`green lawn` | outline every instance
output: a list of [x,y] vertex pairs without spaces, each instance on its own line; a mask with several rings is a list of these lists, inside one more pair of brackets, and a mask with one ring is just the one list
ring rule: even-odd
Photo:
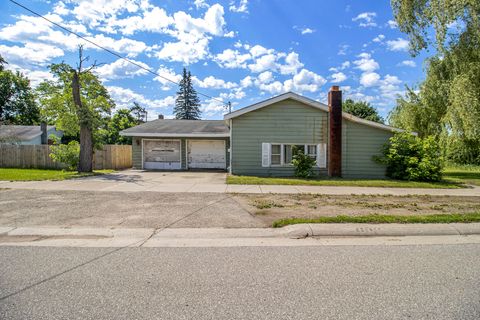
[[342,215],[338,216],[330,217],[306,218],[290,218],[274,221],[272,225],[274,227],[281,227],[292,224],[311,223],[388,223],[403,223],[401,224],[410,223],[467,223],[480,222],[480,212],[475,213],[455,214],[414,215],[407,216],[391,215],[379,215],[347,216]]
[[444,171],[444,177],[446,180],[474,185],[480,186],[480,166],[468,165],[448,165]]
[[81,177],[93,175],[98,175],[105,174],[113,172],[113,170],[97,170],[90,174],[86,173],[79,174],[78,172],[66,171],[60,170],[38,169],[29,169],[7,168],[0,168],[0,180],[13,181],[29,181],[52,180],[62,180]]
[[252,176],[241,176],[229,175],[227,178],[227,184],[245,184],[268,185],[298,185],[321,186],[346,186],[369,187],[386,187],[409,188],[461,188],[462,186],[459,182],[453,181],[429,182],[421,182],[405,181],[385,179],[352,179],[332,178],[310,179],[286,178],[256,177]]
[[258,177],[252,176],[241,176],[229,175],[227,178],[227,184],[244,184],[267,185],[298,185],[321,186],[346,186],[369,187],[387,187],[410,188],[464,188],[467,184],[480,186],[480,166],[467,165],[463,166],[455,165],[448,165],[444,171],[444,180],[439,182],[420,182],[385,179],[357,179],[329,178],[309,179],[287,178]]

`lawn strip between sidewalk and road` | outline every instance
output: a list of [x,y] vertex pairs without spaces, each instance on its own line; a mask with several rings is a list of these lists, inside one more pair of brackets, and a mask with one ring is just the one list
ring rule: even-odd
[[278,228],[288,225],[310,223],[310,224],[317,223],[357,223],[386,224],[397,223],[403,224],[416,223],[467,223],[480,222],[480,212],[475,213],[455,214],[414,215],[407,216],[393,215],[379,215],[375,214],[371,215],[353,216],[340,215],[331,217],[301,218],[291,218],[281,219],[273,222],[272,227]]
[[10,168],[0,168],[0,181],[32,181],[55,180],[61,180],[106,174],[114,172],[114,170],[96,170],[91,173],[79,173],[75,171],[70,171],[50,169],[32,169]]

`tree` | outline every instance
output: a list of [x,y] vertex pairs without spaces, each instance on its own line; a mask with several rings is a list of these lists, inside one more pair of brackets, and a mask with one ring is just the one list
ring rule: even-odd
[[135,119],[137,124],[145,123],[147,120],[147,112],[145,108],[141,106],[140,105],[139,103],[135,102],[132,103],[134,104],[130,109],[130,111],[132,115]]
[[38,124],[40,119],[40,114],[39,109],[35,101],[33,90],[31,88],[29,79],[19,72],[13,72],[4,68],[4,66],[7,62],[0,56],[0,122],[19,125],[31,125]]
[[[451,44],[456,44],[461,35],[466,33],[479,35],[480,31],[480,2],[475,0],[424,0],[420,1],[416,0],[391,0],[394,16],[400,30],[409,36],[411,53],[414,55],[418,54],[422,49],[427,49],[430,44],[434,44],[441,53]],[[429,37],[429,33],[432,27],[435,31],[435,38]],[[447,44],[447,40],[452,41]]]
[[182,79],[179,84],[179,89],[177,92],[177,96],[175,106],[173,111],[175,115],[176,119],[199,120],[200,118],[201,112],[199,108],[200,104],[200,101],[194,88],[191,79],[191,73],[186,71],[184,67],[183,72]]
[[354,101],[351,99],[346,99],[343,104],[343,111],[351,114],[360,118],[380,123],[384,123],[384,119],[380,116],[375,108],[370,105],[370,103],[362,101]]
[[112,117],[108,124],[107,135],[105,143],[110,144],[131,144],[131,137],[120,136],[120,131],[124,130],[137,125],[138,123],[137,119],[132,115],[131,110],[124,108],[126,109],[120,109],[116,111],[116,112]]
[[[397,105],[388,117],[392,125],[418,132],[421,137],[432,135],[440,142],[448,159],[462,163],[480,163],[480,5],[480,1],[460,0],[418,1],[392,0],[395,17],[401,31],[405,32],[410,36],[411,53],[415,55],[432,44],[438,49],[437,54],[427,59],[427,73],[425,81],[419,85],[418,92],[408,87],[405,97],[398,99]],[[428,38],[428,33],[433,27],[437,36],[433,39]]]
[[80,138],[80,159],[78,168],[79,172],[92,172],[92,158],[94,145],[98,145],[100,141],[99,136],[99,128],[104,123],[104,119],[110,116],[110,111],[115,105],[108,92],[97,77],[91,71],[96,65],[95,63],[87,69],[83,69],[83,65],[89,58],[83,56],[83,49],[80,45],[79,50],[79,63],[75,69],[64,63],[50,65],[50,70],[56,80],[42,82],[37,89],[39,100],[43,108],[42,111],[45,116],[50,122],[54,122],[60,130],[64,130],[68,135],[73,136],[79,134]]

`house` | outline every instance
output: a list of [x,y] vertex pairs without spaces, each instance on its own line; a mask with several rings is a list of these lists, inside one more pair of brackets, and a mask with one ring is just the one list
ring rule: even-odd
[[296,152],[302,151],[316,160],[315,172],[319,175],[340,176],[352,178],[381,178],[385,176],[385,167],[375,162],[372,157],[380,154],[382,146],[387,142],[394,132],[403,130],[367,120],[342,112],[342,93],[336,85],[329,91],[329,106],[291,92],[280,95],[224,115],[224,120],[157,120],[124,130],[121,134],[133,137],[133,167],[139,169],[152,169],[185,170],[201,168],[228,170],[231,174],[262,176],[292,176],[295,170],[290,163]]
[[39,126],[13,125],[0,125],[0,143],[9,144],[32,145],[51,144],[50,136],[54,135],[60,138],[63,136],[63,132],[58,130],[57,131],[55,126],[47,126],[46,124],[42,124]]

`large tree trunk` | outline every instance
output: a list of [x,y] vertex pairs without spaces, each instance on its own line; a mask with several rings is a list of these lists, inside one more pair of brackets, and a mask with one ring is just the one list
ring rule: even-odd
[[85,117],[85,112],[82,105],[80,93],[80,88],[79,73],[73,70],[72,85],[72,92],[74,103],[77,109],[77,114],[79,118],[80,128],[80,156],[78,168],[78,172],[92,172],[93,150],[93,141],[92,130],[88,125],[88,121],[82,118]]
[[80,159],[78,168],[78,172],[92,172],[93,150],[92,132],[91,129],[84,125],[81,125],[80,130]]

